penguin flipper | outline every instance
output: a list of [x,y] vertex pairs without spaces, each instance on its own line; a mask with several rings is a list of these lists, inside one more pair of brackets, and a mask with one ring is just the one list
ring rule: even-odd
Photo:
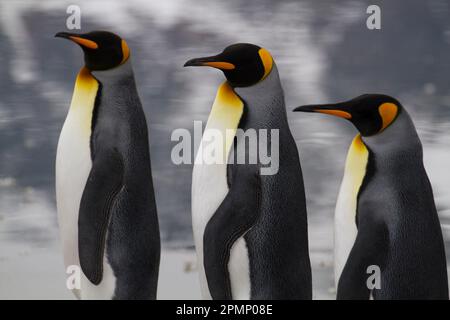
[[367,281],[371,274],[367,272],[369,266],[378,266],[382,271],[384,262],[384,252],[386,252],[388,237],[387,231],[385,227],[381,222],[369,221],[365,221],[364,225],[360,222],[358,225],[358,233],[354,244],[338,282],[337,295],[337,300],[369,300],[371,291],[368,287]]
[[109,221],[112,205],[115,197],[122,187],[123,183],[124,166],[121,155],[115,150],[97,152],[84,190],[80,204],[78,226],[78,241],[80,265],[83,272],[86,276],[93,284],[97,285],[102,281],[104,251],[106,240],[106,233]]
[[213,216],[209,221],[205,229],[203,243],[204,266],[211,297],[216,300],[232,300],[232,295],[231,286],[228,273],[228,264],[231,248],[235,241],[239,238],[254,225],[259,216],[260,209],[261,187],[259,169],[256,165],[249,166],[237,165],[243,167],[237,170],[236,175],[239,179],[234,179],[233,183],[227,195]]

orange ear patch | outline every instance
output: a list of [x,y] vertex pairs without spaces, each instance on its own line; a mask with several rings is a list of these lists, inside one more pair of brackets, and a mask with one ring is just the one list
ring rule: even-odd
[[70,36],[69,38],[76,43],[77,43],[85,47],[92,49],[96,49],[98,48],[98,44],[95,42],[91,40],[86,39],[79,37],[74,36]]
[[349,113],[341,110],[332,110],[322,109],[313,110],[316,112],[327,114],[343,118],[347,119],[351,119],[352,117],[353,116]]
[[235,65],[231,63],[225,62],[207,62],[202,65],[207,66],[208,66],[216,68],[223,70],[231,70],[235,69]]
[[123,56],[121,63],[121,64],[123,63],[129,58],[130,54],[130,50],[125,40],[122,39],[121,44]]
[[273,65],[273,59],[271,55],[267,49],[261,48],[258,52],[264,67],[265,72],[261,80],[262,80],[269,74],[272,69]]
[[398,107],[393,103],[384,103],[379,106],[379,113],[382,119],[382,127],[379,132],[383,131],[386,128],[393,122],[397,115],[398,111]]

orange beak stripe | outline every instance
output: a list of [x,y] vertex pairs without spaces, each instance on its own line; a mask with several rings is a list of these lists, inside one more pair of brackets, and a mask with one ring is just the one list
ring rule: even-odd
[[208,66],[216,68],[223,70],[231,70],[235,69],[235,65],[231,64],[233,63],[223,62],[206,62],[202,65],[207,66]]
[[353,116],[349,113],[344,111],[338,110],[333,110],[319,109],[317,110],[313,110],[316,112],[327,114],[343,118],[347,119],[351,119],[352,117]]
[[96,49],[98,48],[98,44],[93,41],[79,37],[73,36],[68,37],[73,41],[85,47],[92,49]]

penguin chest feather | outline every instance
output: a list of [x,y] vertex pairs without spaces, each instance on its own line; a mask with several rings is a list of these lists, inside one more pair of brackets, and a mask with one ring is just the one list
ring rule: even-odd
[[[211,298],[208,287],[203,262],[203,237],[206,226],[228,193],[227,174],[227,161],[240,120],[243,113],[244,104],[226,81],[219,87],[196,157],[193,171],[192,194],[192,214],[195,244],[197,252],[201,285],[204,298]],[[234,274],[242,272],[242,267],[248,275],[248,255],[246,249],[245,240],[242,238],[237,240],[230,253],[229,269],[232,287]],[[211,160],[213,153],[220,149],[221,157],[214,159],[221,160],[219,164]],[[237,250],[239,253],[233,252]],[[240,290],[232,290],[235,292]]]
[[[56,190],[58,219],[64,255],[64,260],[66,267],[71,265],[80,266],[78,250],[78,222],[80,203],[82,196],[92,165],[90,145],[92,120],[99,83],[84,67],[78,75],[76,81],[70,108],[62,129],[58,143],[56,162]],[[81,281],[81,292],[74,290],[77,297],[88,298],[111,298],[114,288],[109,284],[103,283],[96,287],[83,275]],[[109,266],[105,266],[105,279],[111,278],[112,272]],[[88,289],[92,287],[97,294],[91,295],[92,291]]]
[[350,252],[352,248],[357,235],[356,218],[358,194],[366,173],[369,154],[368,150],[362,140],[359,134],[354,139],[349,149],[346,161],[344,176],[341,185],[335,211],[335,283],[337,284]]
[[56,163],[56,188],[59,226],[63,243],[64,255],[66,265],[79,265],[77,250],[77,235],[78,214],[81,197],[92,165],[90,149],[91,124],[93,111],[98,88],[98,82],[91,76],[87,70],[83,68],[78,75],[76,81],[72,100],[68,114],[63,126],[58,143]]

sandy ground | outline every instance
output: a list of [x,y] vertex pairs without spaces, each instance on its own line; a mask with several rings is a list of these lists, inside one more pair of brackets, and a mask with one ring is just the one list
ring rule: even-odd
[[[53,248],[37,249],[32,252],[22,251],[5,261],[2,261],[2,269],[0,273],[0,281],[1,285],[0,294],[0,299],[75,299],[71,292],[66,289],[65,284],[66,276],[64,272],[64,265],[58,251],[58,246]],[[165,250],[162,252],[158,296],[159,299],[200,299],[200,290],[196,271],[192,270],[195,264],[195,256],[193,251],[183,251]]]
[[[0,260],[2,267],[0,273],[0,299],[74,299],[73,295],[65,288],[65,274],[61,256],[59,254],[59,247],[36,249],[31,251],[21,248],[8,259]],[[191,250],[162,250],[158,298],[163,300],[201,299],[200,290],[196,268],[195,252]],[[312,261],[314,270],[315,280],[319,280],[321,289],[314,293],[316,299],[329,299],[333,297],[333,290],[325,288],[322,280],[330,278],[331,265],[326,261],[328,254],[312,254]]]
[[[55,218],[56,214],[54,206],[41,192],[29,190],[22,192],[4,192],[0,194],[0,299],[74,299],[72,293],[65,288],[66,276]],[[158,299],[200,299],[200,290],[196,265],[196,255],[192,249],[170,249],[166,248],[162,250],[158,294]],[[315,299],[333,299],[335,295],[334,290],[332,261],[333,233],[333,226],[328,216],[323,215],[311,215],[309,219],[309,245],[313,276],[313,295]]]

